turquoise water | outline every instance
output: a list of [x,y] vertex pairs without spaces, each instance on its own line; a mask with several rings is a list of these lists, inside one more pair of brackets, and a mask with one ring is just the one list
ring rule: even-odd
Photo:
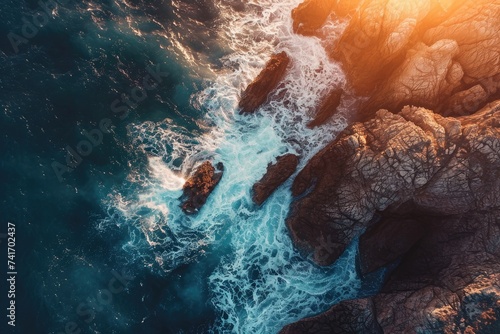
[[[1,189],[6,220],[17,222],[21,239],[18,245],[23,264],[19,271],[24,292],[19,296],[19,319],[36,319],[19,323],[18,333],[62,333],[69,322],[85,333],[275,333],[286,324],[323,311],[340,300],[361,294],[361,283],[355,274],[355,244],[332,267],[320,268],[294,250],[284,223],[291,202],[290,179],[259,208],[252,203],[250,189],[276,157],[288,152],[301,155],[301,167],[346,125],[341,116],[315,131],[305,127],[316,103],[334,85],[344,84],[340,67],[329,60],[318,39],[296,36],[291,31],[290,12],[300,1],[285,0],[277,3],[272,1],[247,2],[240,6],[233,1],[203,2],[159,1],[152,4],[140,1],[92,1],[58,7],[53,19],[16,54],[5,41],[0,45],[4,59],[1,66],[2,126],[6,129],[2,138],[2,177],[10,187]],[[271,103],[252,116],[238,116],[236,108],[240,92],[254,78],[273,52],[286,50],[293,62],[282,85],[271,98]],[[224,162],[225,175],[199,214],[188,217],[181,212],[178,199],[185,179],[198,164],[207,159]],[[51,167],[54,161],[65,163],[66,146],[77,147],[83,132],[97,128],[102,118],[111,120],[112,129],[82,162],[60,182]],[[158,66],[167,76],[126,114],[116,113],[110,105],[142,83],[150,68]],[[3,11],[2,33],[21,30],[23,14],[37,12],[37,3],[11,3]],[[118,273],[127,278],[127,289],[109,295],[110,284]],[[343,28],[343,22],[330,22],[324,32],[334,36]],[[346,100],[342,110],[350,108]]]

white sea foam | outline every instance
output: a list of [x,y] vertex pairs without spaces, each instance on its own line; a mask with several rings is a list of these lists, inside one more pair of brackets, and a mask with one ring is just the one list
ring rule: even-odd
[[[149,174],[130,178],[141,184],[143,191],[125,199],[119,193],[110,197],[110,217],[104,224],[127,224],[132,238],[123,248],[157,272],[165,274],[183,264],[193,261],[203,262],[205,256],[212,256],[220,263],[208,279],[214,307],[220,312],[213,333],[274,333],[288,323],[325,310],[336,301],[355,296],[360,283],[355,274],[354,262],[355,246],[351,247],[335,265],[329,268],[320,268],[298,254],[290,241],[284,221],[291,201],[290,180],[276,191],[262,207],[256,207],[251,200],[251,186],[265,173],[268,163],[288,151],[301,155],[300,168],[345,126],[343,118],[338,116],[326,125],[312,130],[306,127],[319,100],[333,88],[344,84],[344,77],[338,65],[330,61],[319,39],[295,35],[291,30],[290,12],[301,0],[269,1],[247,1],[245,13],[237,12],[221,4],[225,26],[219,40],[234,51],[223,59],[225,66],[210,87],[194,96],[196,104],[206,109],[206,123],[213,126],[206,134],[195,137],[186,130],[168,122],[146,122],[129,128],[137,148],[149,154]],[[270,98],[270,102],[254,115],[238,115],[236,108],[240,93],[260,71],[271,54],[283,50],[288,53],[292,61],[282,85]],[[187,216],[180,211],[178,199],[183,180],[196,164],[207,158],[223,162],[225,167],[223,178],[201,211],[196,216]],[[337,31],[342,25],[329,24],[326,29]]]

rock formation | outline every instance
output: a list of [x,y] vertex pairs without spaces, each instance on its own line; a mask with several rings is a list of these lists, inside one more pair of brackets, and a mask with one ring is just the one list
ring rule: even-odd
[[362,124],[358,123],[347,129],[331,144],[315,156],[299,174],[292,187],[293,194],[301,197],[292,204],[292,211],[287,221],[292,236],[297,246],[305,252],[312,252],[316,263],[327,265],[336,260],[354,238],[361,235],[358,261],[360,273],[365,274],[394,263],[398,264],[378,295],[367,299],[343,302],[322,315],[300,321],[285,328],[282,333],[390,333],[435,332],[493,333],[500,329],[500,287],[500,215],[500,100],[469,116],[448,119],[423,108],[406,107],[397,115],[381,110],[377,112],[375,118]]
[[460,118],[445,118],[424,108],[406,107],[397,115],[384,110],[378,111],[375,118],[362,124],[358,123],[344,131],[337,139],[316,155],[298,175],[293,184],[292,191],[294,196],[304,195],[294,203],[288,224],[293,237],[299,245],[310,247],[321,246],[318,240],[325,238],[332,240],[335,246],[330,251],[329,257],[319,259],[320,254],[315,250],[317,262],[328,265],[339,256],[350,242],[372,223],[375,213],[409,202],[421,210],[443,215],[467,213],[472,210],[486,210],[499,204],[500,182],[496,179],[499,169],[500,133],[498,129],[500,118],[499,108],[500,102],[496,102],[474,115]]
[[297,156],[293,154],[287,154],[277,158],[276,163],[268,165],[266,174],[254,185],[252,190],[253,194],[253,200],[256,204],[260,205],[267,200],[270,195],[294,173],[297,167],[299,160]]
[[222,163],[218,163],[215,168],[209,161],[205,161],[199,166],[193,174],[186,182],[183,187],[183,194],[181,198],[181,207],[185,213],[192,214],[198,212],[200,208],[204,205],[208,197],[218,184],[222,177],[224,167]]
[[292,10],[293,26],[294,32],[300,34],[308,36],[309,35],[315,35],[317,30],[326,22],[329,16],[333,13],[337,16],[344,17],[353,13],[361,1],[362,0],[306,0],[296,8]]
[[273,55],[264,68],[257,77],[245,90],[242,94],[239,104],[242,113],[254,113],[267,99],[269,94],[276,88],[283,78],[286,72],[290,60],[285,52],[278,53],[280,54]]

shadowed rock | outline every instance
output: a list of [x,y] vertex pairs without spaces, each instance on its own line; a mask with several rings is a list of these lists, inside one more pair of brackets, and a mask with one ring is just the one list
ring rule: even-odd
[[192,214],[198,212],[200,208],[204,205],[208,197],[217,185],[222,177],[224,167],[220,162],[216,165],[217,171],[216,170],[209,161],[205,161],[198,167],[194,173],[186,182],[183,187],[183,194],[181,198],[181,207],[185,213]]
[[268,197],[284,182],[295,172],[299,161],[298,157],[292,154],[287,154],[277,158],[276,163],[268,165],[266,174],[253,186],[253,200],[256,204],[260,205],[267,200]]
[[263,104],[267,101],[268,96],[278,85],[285,75],[287,66],[290,62],[288,55],[284,52],[272,56],[271,58],[257,77],[246,89],[242,94],[239,104],[239,108],[241,109],[241,113],[253,113]]
[[317,126],[323,125],[326,121],[336,113],[337,109],[340,104],[343,91],[342,89],[335,89],[326,96],[326,97],[321,103],[316,114],[315,118],[310,122],[306,125],[310,128],[313,128]]
[[474,211],[466,214],[446,217],[437,217],[428,221],[431,230],[409,252],[391,275],[378,295],[368,298],[341,302],[326,312],[315,317],[304,319],[285,327],[281,334],[300,333],[307,334],[328,333],[498,333],[500,329],[500,251],[498,239],[500,231],[499,217],[500,211],[496,210],[486,211]]
[[382,334],[382,331],[374,316],[373,303],[371,299],[358,299],[360,300],[346,301],[334,306],[328,311],[317,316],[301,320],[293,324],[284,327],[279,334],[333,334],[356,333]]
[[360,237],[359,244],[359,269],[362,275],[364,275],[390,264],[395,261],[400,259],[424,236],[427,231],[425,219],[418,220],[412,217],[408,218],[400,217],[390,217],[384,218]]

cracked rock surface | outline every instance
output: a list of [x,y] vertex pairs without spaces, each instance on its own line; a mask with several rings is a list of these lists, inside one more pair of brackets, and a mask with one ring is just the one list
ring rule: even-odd
[[301,320],[285,327],[281,334],[336,333],[476,333],[500,333],[500,243],[498,237],[500,232],[499,209],[486,212],[480,210],[454,216],[427,218],[430,230],[406,255],[377,295],[369,298],[341,302],[326,312],[317,316]]
[[319,238],[330,238],[334,244],[328,257],[321,256],[320,264],[331,264],[345,249],[352,240],[373,223],[373,217],[377,213],[411,201],[412,206],[423,212],[442,215],[463,214],[473,210],[486,210],[498,206],[500,198],[500,102],[495,102],[474,115],[458,118],[445,118],[424,108],[406,107],[397,115],[380,109],[373,119],[364,123],[357,123],[346,130],[333,142],[315,156],[297,176],[292,187],[293,196],[302,196],[292,204],[292,211],[287,221],[292,236],[299,247],[315,253]]
[[318,153],[298,175],[292,187],[293,194],[297,196],[287,222],[293,240],[302,251],[312,253],[317,264],[328,265],[335,261],[355,237],[360,236],[358,268],[362,276],[392,263],[397,265],[387,278],[380,293],[373,297],[339,303],[325,313],[287,326],[281,333],[497,333],[500,329],[500,238],[500,101],[495,101],[473,115],[456,118],[446,118],[424,108],[406,107],[397,115],[381,109],[372,120],[356,124],[345,130],[334,142]]
[[[347,27],[330,53],[333,58],[341,62],[349,84],[357,94],[370,97],[353,118],[358,121],[366,121],[379,109],[387,109],[394,112],[406,105],[422,106],[447,115],[461,115],[473,113],[489,102],[499,98],[500,52],[500,2],[485,0],[427,0],[405,1],[398,0],[330,1],[307,0],[293,11],[294,26],[297,32],[309,35],[322,26],[328,17],[327,12],[335,17],[347,15],[350,19]],[[472,94],[482,95],[473,102],[461,100]],[[477,84],[483,89],[482,93],[477,86],[473,91],[468,91]],[[322,12],[321,16],[312,13]],[[454,100],[449,100],[454,94]]]
[[[286,326],[281,333],[500,333],[500,100],[500,1],[478,0],[330,0],[306,0],[292,12],[294,32],[326,39],[320,29],[330,16],[347,18],[349,23],[338,41],[324,43],[331,57],[341,63],[347,79],[346,91],[367,97],[360,107],[353,108],[350,120],[356,122],[340,134],[334,141],[313,157],[295,179],[292,188],[294,200],[286,223],[296,247],[320,265],[331,265],[358,236],[357,272],[366,279],[377,276],[377,271],[384,267],[387,273],[380,292],[371,297],[341,302],[324,313]],[[331,101],[318,104],[318,115],[328,117],[338,105],[334,94]]]

